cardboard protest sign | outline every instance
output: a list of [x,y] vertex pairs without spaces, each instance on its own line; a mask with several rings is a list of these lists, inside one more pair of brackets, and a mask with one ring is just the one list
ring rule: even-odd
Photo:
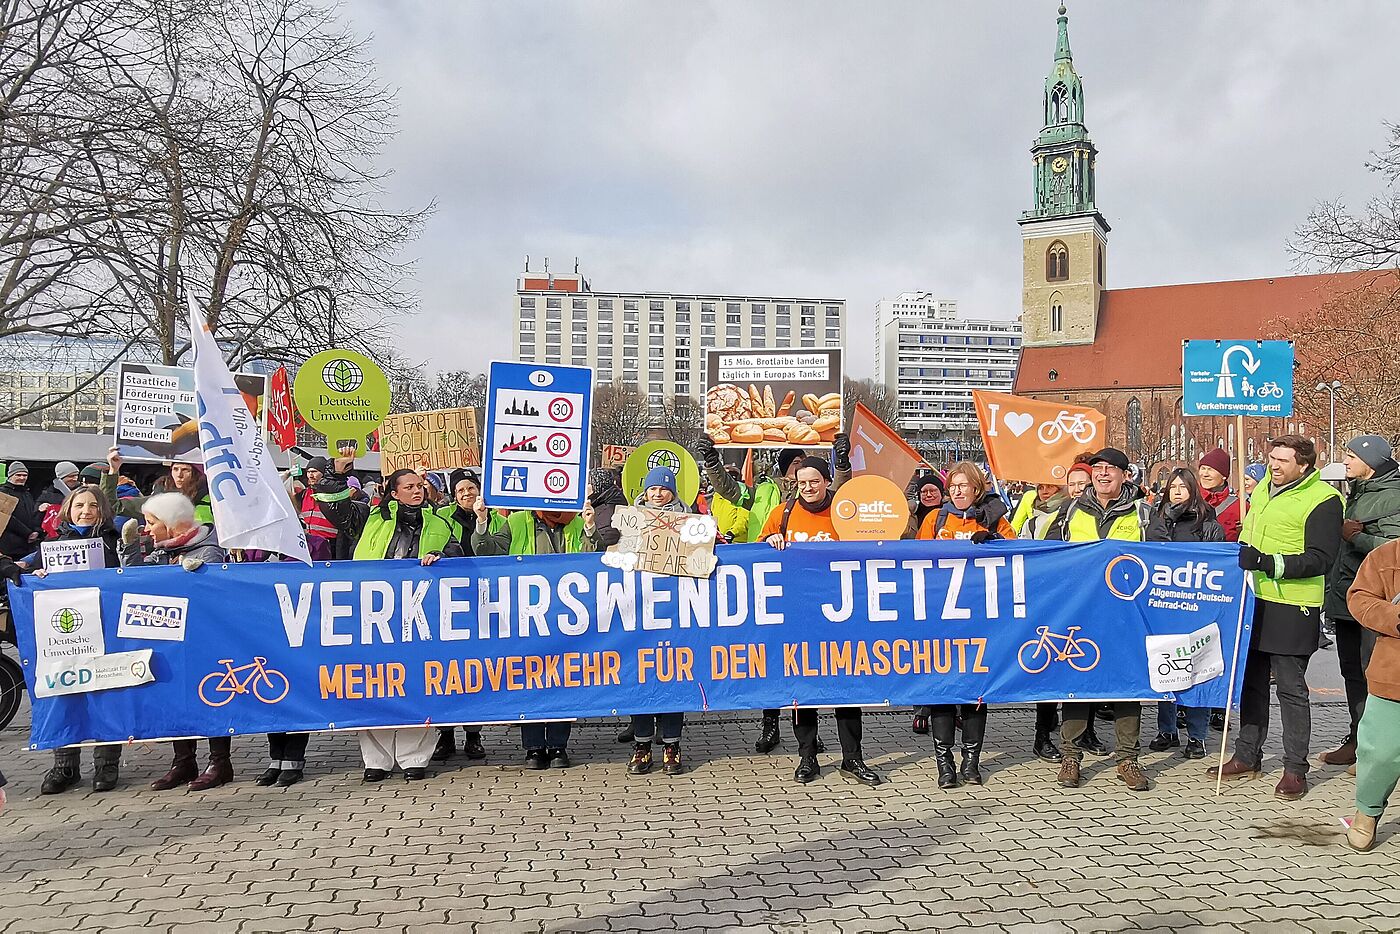
[[924,459],[896,433],[864,405],[857,401],[851,424],[851,452],[850,457],[853,477],[873,475],[887,478],[899,484],[907,483]]
[[974,390],[973,397],[988,459],[994,475],[1002,479],[1061,485],[1075,456],[1080,453],[1100,449],[1106,445],[1105,416],[1097,410],[1060,403],[1048,403],[1012,395]]
[[601,446],[599,466],[606,468],[621,467],[625,464],[635,448],[629,446],[608,444]]
[[0,532],[7,526],[14,511],[18,504],[18,498],[4,493],[0,493]]
[[[133,462],[173,462],[203,464],[203,455],[200,449],[194,370],[190,368],[127,362],[118,363],[118,373],[114,443],[125,460]],[[254,419],[265,427],[267,417],[268,379],[264,374],[234,373],[235,384]]]
[[40,547],[43,566],[47,572],[52,573],[101,569],[106,567],[104,544],[100,538],[43,542]]
[[705,431],[717,446],[752,447],[829,446],[842,426],[842,351],[838,349],[708,349],[706,355]]
[[612,526],[622,534],[619,543],[609,548],[602,559],[605,564],[629,571],[634,570],[664,575],[709,578],[714,571],[716,560],[714,553],[717,526],[712,516],[684,513],[640,507],[619,507],[612,513]]
[[833,498],[831,510],[832,522],[840,541],[899,540],[906,530],[909,516],[909,507],[902,488],[883,476],[868,474],[850,480],[840,486]]
[[355,351],[331,349],[316,353],[299,368],[293,384],[293,397],[297,411],[312,429],[326,436],[328,449],[333,456],[342,445],[357,445],[379,427],[389,412],[392,393],[386,376],[381,368],[366,356]]
[[432,470],[450,470],[455,468],[480,466],[480,449],[475,409],[467,407],[388,415],[379,431],[382,472],[386,476],[397,469],[422,467]]

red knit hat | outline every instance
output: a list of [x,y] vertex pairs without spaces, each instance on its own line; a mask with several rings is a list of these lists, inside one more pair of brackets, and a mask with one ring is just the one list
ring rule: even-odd
[[1231,459],[1229,453],[1221,448],[1215,448],[1205,453],[1200,459],[1199,466],[1207,466],[1213,468],[1223,476],[1230,476]]

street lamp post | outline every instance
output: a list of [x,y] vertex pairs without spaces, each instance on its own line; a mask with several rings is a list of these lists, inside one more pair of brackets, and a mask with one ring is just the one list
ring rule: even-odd
[[1334,380],[1330,383],[1319,383],[1316,388],[1316,392],[1326,390],[1329,394],[1329,458],[1331,462],[1336,462],[1335,452],[1336,438],[1336,392],[1341,389],[1343,384],[1338,380]]

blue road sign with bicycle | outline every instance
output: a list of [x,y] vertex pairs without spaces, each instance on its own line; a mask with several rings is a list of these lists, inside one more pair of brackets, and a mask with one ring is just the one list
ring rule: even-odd
[[1187,416],[1230,416],[1287,417],[1293,414],[1293,384],[1294,350],[1292,342],[1249,340],[1188,340],[1183,343],[1183,414]]

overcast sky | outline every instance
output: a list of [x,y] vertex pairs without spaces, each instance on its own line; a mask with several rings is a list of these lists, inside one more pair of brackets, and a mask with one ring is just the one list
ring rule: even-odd
[[[1056,2],[722,2],[507,2],[351,0],[343,9],[356,31],[369,38],[383,81],[399,89],[400,129],[381,165],[394,171],[389,200],[397,206],[437,205],[415,250],[421,311],[398,337],[403,352],[435,369],[483,369],[490,359],[510,355],[514,283],[526,253],[565,272],[577,257],[595,289],[842,297],[848,300],[848,373],[863,377],[873,372],[873,308],[879,298],[915,288],[958,300],[966,315],[1005,318],[1019,314],[1021,277],[1018,215],[1031,205],[1029,144],[1040,128],[1041,98],[1055,43]],[[1071,0],[1071,47],[1085,87],[1087,125],[1098,148],[1098,205],[1110,224],[1109,287],[1275,276],[1296,270],[1286,242],[1315,201],[1340,196],[1357,203],[1379,189],[1363,163],[1384,138],[1383,120],[1400,120],[1395,94],[1400,3],[1146,2]]]

